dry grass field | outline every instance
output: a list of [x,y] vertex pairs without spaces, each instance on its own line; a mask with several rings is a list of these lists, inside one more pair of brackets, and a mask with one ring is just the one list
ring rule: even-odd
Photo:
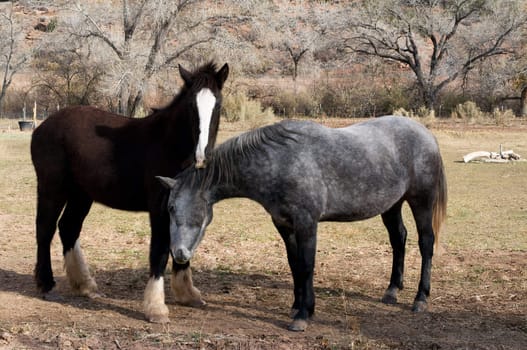
[[[405,289],[400,293],[399,304],[390,306],[379,303],[391,270],[391,251],[387,235],[379,218],[353,223],[326,223],[320,224],[315,281],[317,307],[315,316],[305,334],[286,331],[289,308],[292,302],[292,282],[283,245],[268,216],[257,204],[244,199],[231,199],[215,205],[214,218],[192,264],[195,282],[208,303],[207,307],[196,309],[175,305],[166,284],[171,323],[167,325],[150,324],[143,319],[142,308],[143,291],[148,277],[149,224],[146,214],[125,212],[94,205],[83,227],[81,243],[103,296],[93,300],[71,296],[62,268],[61,244],[57,234],[52,245],[52,259],[58,292],[65,298],[58,302],[41,300],[35,290],[32,275],[36,250],[34,229],[36,181],[29,154],[30,133],[17,131],[13,122],[0,121],[0,349],[346,349],[524,349],[527,343],[527,162],[501,164],[461,163],[462,155],[475,150],[497,151],[500,144],[527,158],[527,127],[477,127],[462,125],[439,125],[432,128],[439,141],[446,169],[449,192],[448,221],[442,234],[434,262],[429,313],[413,314],[410,309],[417,287],[420,263],[416,232],[407,209],[405,214],[409,235],[407,247]],[[235,126],[225,124],[219,136],[221,141],[239,132]],[[325,123],[340,125],[345,122],[333,120]]]

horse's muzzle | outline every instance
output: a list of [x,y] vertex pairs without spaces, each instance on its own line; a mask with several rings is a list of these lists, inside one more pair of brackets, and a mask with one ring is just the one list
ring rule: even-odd
[[181,264],[187,263],[191,258],[192,254],[187,248],[183,247],[178,247],[180,248],[172,248],[171,251],[172,256],[176,263]]

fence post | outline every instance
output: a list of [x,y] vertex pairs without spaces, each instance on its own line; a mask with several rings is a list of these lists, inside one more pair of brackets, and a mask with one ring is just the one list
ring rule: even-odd
[[33,114],[33,128],[37,127],[36,126],[37,120],[37,104],[36,99],[34,103]]

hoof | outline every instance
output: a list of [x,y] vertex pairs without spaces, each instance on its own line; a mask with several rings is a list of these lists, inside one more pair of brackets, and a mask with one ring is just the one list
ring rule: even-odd
[[150,310],[146,311],[145,314],[146,319],[150,322],[155,323],[169,323],[169,316],[168,318],[169,313],[168,309],[166,305],[162,304],[163,305],[158,305],[155,307],[151,307]]
[[391,294],[387,293],[381,298],[382,303],[387,304],[396,304],[397,302],[397,297]]
[[96,292],[89,292],[89,293],[85,295],[87,297],[91,299],[95,299],[104,298],[105,296],[106,295]]
[[425,301],[415,301],[413,305],[412,310],[414,312],[423,312],[427,311],[428,307],[427,302]]
[[80,283],[72,282],[70,279],[70,285],[72,289],[73,294],[77,296],[81,296],[91,298],[96,298],[101,296],[101,295],[97,293],[98,288],[96,283],[94,279],[93,278],[89,278],[81,284]]
[[288,330],[297,332],[304,331],[307,329],[308,324],[307,320],[301,319],[296,319],[288,326]]
[[193,286],[188,290],[184,290],[182,293],[181,290],[176,290],[174,293],[174,298],[177,303],[184,306],[197,307],[202,307],[206,305],[206,302],[201,298],[201,294],[199,290]]
[[46,282],[42,281],[36,277],[35,278],[37,286],[37,290],[43,295],[49,293],[55,287],[56,283],[53,279],[49,282]]
[[59,294],[55,291],[48,291],[50,292],[42,293],[41,295],[43,300],[45,300],[55,302],[61,302],[65,300],[64,297]]
[[397,296],[398,288],[393,286],[387,288],[381,300],[384,304],[396,304],[397,302]]
[[181,301],[177,301],[180,305],[198,308],[206,306],[207,304],[203,299],[199,298],[198,299]]
[[149,315],[151,316],[147,316],[147,320],[152,323],[163,324],[169,323],[170,321],[168,317],[168,315]]

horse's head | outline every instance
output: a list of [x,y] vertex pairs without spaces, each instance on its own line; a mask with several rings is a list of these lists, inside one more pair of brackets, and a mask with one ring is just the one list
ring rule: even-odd
[[182,264],[188,262],[192,257],[197,247],[205,234],[205,230],[212,220],[212,204],[209,197],[209,193],[200,187],[199,181],[194,181],[183,176],[179,176],[174,179],[158,176],[157,178],[163,186],[170,190],[167,206],[170,219],[170,251],[173,258],[177,263]]
[[205,162],[207,157],[213,148],[215,143],[218,130],[222,96],[221,91],[230,71],[227,63],[217,71],[215,64],[209,62],[192,73],[186,70],[180,64],[179,71],[181,76],[185,84],[185,88],[188,93],[188,104],[187,108],[191,109],[190,114],[198,116],[193,121],[193,126],[197,133],[195,154],[196,168],[201,168],[205,166]]

